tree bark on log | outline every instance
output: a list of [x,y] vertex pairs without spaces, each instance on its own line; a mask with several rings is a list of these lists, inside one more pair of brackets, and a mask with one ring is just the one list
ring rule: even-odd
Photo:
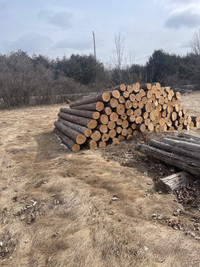
[[75,142],[76,143],[80,145],[84,143],[86,140],[86,139],[85,135],[84,135],[77,131],[66,126],[58,121],[54,122],[55,127],[58,129],[69,138]]
[[182,171],[160,179],[155,183],[155,190],[158,191],[162,191],[166,193],[168,193],[172,191],[181,189],[182,187],[186,185],[190,182],[192,181],[192,176],[186,172]]
[[199,177],[200,177],[200,166],[199,161],[191,160],[187,158],[175,155],[171,153],[157,149],[158,148],[151,147],[147,145],[144,145],[140,144],[136,146],[136,150],[140,151],[142,153],[157,159],[162,161],[170,165],[172,165],[183,170]]
[[59,120],[58,121],[67,126],[83,134],[87,137],[89,137],[91,135],[92,131],[92,130],[83,126],[67,121],[59,118]]
[[67,147],[69,149],[74,152],[78,152],[80,149],[80,145],[75,143],[76,142],[74,142],[69,138],[62,133],[59,129],[55,128],[54,131],[54,132],[62,141]]
[[79,110],[78,109],[60,108],[60,112],[61,112],[74,115],[83,117],[93,119],[99,119],[100,115],[100,113],[96,111]]
[[153,139],[151,141],[150,139],[149,145],[162,150],[172,153],[182,156],[192,158],[200,161],[200,153],[194,152],[189,151],[179,147],[165,143],[161,142],[163,141],[158,141]]
[[84,104],[86,105],[81,105],[73,107],[74,109],[81,110],[97,111],[99,111],[99,112],[103,110],[104,108],[104,103],[102,102],[92,102],[94,103]]
[[162,142],[163,140],[163,142],[177,147],[182,148],[186,150],[188,150],[194,153],[195,152],[196,152],[200,153],[200,145],[193,143],[186,142],[184,141],[176,140],[168,138],[163,138]]
[[177,136],[182,137],[195,140],[197,143],[198,141],[200,145],[200,137],[197,136],[192,134],[185,133],[181,132],[183,133],[179,133],[179,135]]
[[95,120],[86,118],[73,115],[63,113],[59,112],[58,115],[59,118],[75,123],[86,127],[90,129],[92,129],[96,128],[97,124],[97,121]]
[[100,101],[104,102],[108,102],[110,100],[111,94],[108,92],[103,92],[103,93],[93,96],[89,96],[80,100],[78,100],[70,104],[70,108],[73,108],[78,106],[92,103]]

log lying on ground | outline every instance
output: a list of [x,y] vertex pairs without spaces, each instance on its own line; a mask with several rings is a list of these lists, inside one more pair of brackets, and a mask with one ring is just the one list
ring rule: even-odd
[[95,120],[82,117],[77,116],[64,113],[60,112],[58,114],[59,119],[60,118],[66,120],[70,122],[76,123],[76,124],[84,126],[90,129],[92,129],[96,128],[97,124],[97,121]]
[[74,152],[78,152],[80,149],[80,145],[75,143],[76,142],[74,142],[69,138],[65,135],[59,130],[56,128],[55,127],[54,132],[62,141],[67,147],[69,149]]
[[150,139],[149,145],[162,150],[179,155],[186,157],[188,157],[192,159],[199,160],[200,162],[200,152],[192,152],[188,150],[184,149],[180,147],[175,146],[177,145],[173,145],[163,142],[164,141],[159,141],[152,139],[151,141]]
[[67,126],[83,134],[87,137],[88,137],[92,134],[92,130],[83,126],[67,121],[59,118],[58,121]]
[[198,144],[198,141],[200,145],[200,137],[199,137],[195,135],[182,132],[183,133],[179,133],[178,137],[184,137],[182,138],[192,139],[196,141]]
[[162,191],[166,193],[168,193],[172,191],[181,189],[184,186],[190,183],[193,179],[193,177],[189,174],[186,172],[182,171],[160,179],[156,182],[154,186],[156,191]]
[[142,153],[157,159],[162,161],[170,165],[172,165],[183,170],[199,177],[200,177],[200,162],[195,160],[188,159],[188,158],[176,155],[173,154],[147,145],[145,145],[140,144],[136,146],[136,150],[140,151]]
[[162,141],[163,142],[173,146],[181,148],[192,152],[195,153],[195,152],[200,153],[200,145],[193,143],[189,143],[184,141],[171,139],[169,138],[163,138]]
[[93,119],[99,119],[100,115],[100,113],[96,111],[79,110],[75,109],[63,108],[60,108],[60,112],[61,112],[74,115],[83,117]]
[[85,135],[84,135],[77,131],[66,126],[60,122],[59,121],[55,121],[57,122],[54,122],[55,127],[58,129],[69,138],[75,142],[76,143],[80,145],[84,143],[85,143],[86,139]]

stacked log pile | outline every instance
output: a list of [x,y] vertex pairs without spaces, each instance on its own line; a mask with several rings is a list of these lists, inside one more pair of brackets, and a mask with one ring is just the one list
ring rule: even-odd
[[148,145],[142,144],[138,144],[135,149],[142,153],[152,157],[160,160],[170,165],[172,165],[182,170],[190,173],[196,176],[200,177],[200,137],[193,135],[183,133],[179,133],[178,137],[164,138],[160,141],[156,140],[151,140]]
[[128,139],[132,136],[136,135],[140,132],[144,133],[153,131],[158,132],[188,129],[192,126],[197,126],[199,122],[197,118],[193,118],[187,115],[186,111],[179,102],[180,96],[179,92],[174,93],[169,87],[161,87],[159,83],[151,84],[149,83],[141,85],[138,83],[131,85],[127,85],[122,84],[114,88],[105,90],[104,92],[95,96],[90,96],[74,102],[70,104],[70,108],[61,108],[58,114],[58,121],[54,122],[55,128],[55,132],[66,145],[73,151],[78,151],[83,146],[93,149],[97,147],[104,147],[110,143],[116,143],[125,139]]

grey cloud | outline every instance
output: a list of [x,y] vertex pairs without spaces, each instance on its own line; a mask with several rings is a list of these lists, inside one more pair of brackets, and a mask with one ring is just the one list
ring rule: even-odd
[[48,21],[49,23],[54,25],[65,29],[67,28],[71,28],[72,26],[73,14],[68,12],[60,12],[58,13],[57,13],[53,16],[48,19]]
[[4,43],[4,48],[5,46],[7,50],[16,50],[20,49],[27,52],[31,54],[36,53],[47,53],[47,49],[51,46],[53,45],[53,41],[49,38],[43,35],[35,33],[31,33],[29,34],[21,36],[18,40],[8,43]]
[[82,38],[83,39],[67,39],[57,42],[54,46],[54,48],[59,49],[64,49],[68,48],[76,50],[82,50],[89,49],[93,46],[92,45],[91,41],[90,41],[86,39]]
[[59,12],[55,13],[54,11],[50,10],[41,10],[38,14],[38,18],[46,20],[49,24],[59,27],[63,29],[68,29],[72,27],[73,25],[74,19],[75,21],[74,15],[72,12],[62,11],[64,12]]
[[191,28],[195,27],[200,26],[200,14],[195,14],[190,11],[184,11],[180,13],[176,13],[170,16],[165,23],[165,26],[169,28],[180,29],[178,28],[185,27]]

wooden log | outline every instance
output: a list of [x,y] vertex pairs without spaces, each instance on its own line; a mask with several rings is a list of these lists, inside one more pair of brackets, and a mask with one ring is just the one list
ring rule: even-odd
[[179,190],[183,187],[189,184],[193,180],[191,175],[186,172],[182,171],[160,179],[155,183],[155,187],[154,185],[156,191],[162,191],[166,193],[169,193],[174,191],[175,190]]
[[125,102],[125,98],[122,96],[120,96],[118,100],[118,101],[120,104],[124,104]]
[[76,123],[76,124],[84,126],[90,129],[92,129],[96,128],[97,125],[97,121],[95,120],[86,118],[73,115],[67,114],[60,112],[58,114],[59,119],[60,118],[66,120],[70,122]]
[[99,141],[98,143],[98,147],[101,148],[107,147],[106,146],[106,142],[102,141]]
[[119,103],[117,99],[115,98],[111,98],[109,104],[112,108],[116,108],[117,107]]
[[92,131],[92,130],[83,126],[67,121],[59,118],[59,122],[60,122],[66,126],[67,126],[83,134],[87,137],[89,137],[91,135]]
[[116,137],[115,136],[112,140],[112,144],[116,144],[120,142],[120,140]]
[[121,134],[123,136],[127,136],[128,132],[127,128],[123,128]]
[[129,122],[135,122],[136,120],[136,116],[134,115],[132,115],[127,118]]
[[200,152],[195,152],[195,153],[184,149],[176,146],[165,143],[161,141],[159,141],[152,139],[151,141],[150,139],[149,145],[162,150],[178,155],[191,158],[192,160],[192,158],[196,160],[200,160]]
[[178,136],[179,137],[184,137],[184,138],[193,140],[200,144],[200,137],[195,135],[182,132],[183,133],[179,133]]
[[112,97],[119,99],[120,97],[120,91],[115,89],[116,90],[113,90],[111,94],[112,94]]
[[119,116],[116,112],[112,112],[110,116],[109,117],[109,118],[111,121],[116,122],[118,120]]
[[93,96],[89,96],[80,100],[78,100],[74,102],[70,103],[70,108],[74,108],[76,105],[76,107],[79,106],[92,103],[100,101],[104,102],[108,102],[110,100],[110,96],[111,97],[109,92],[105,92],[101,93],[97,95]]
[[127,109],[126,112],[127,116],[129,116],[133,115],[133,109]]
[[85,143],[86,139],[85,135],[84,135],[77,131],[73,129],[66,126],[58,121],[57,121],[55,122],[54,123],[55,127],[58,129],[69,138],[75,142],[76,143],[80,145],[84,143]]
[[109,131],[108,134],[110,138],[114,138],[116,135],[116,131],[113,129]]
[[129,98],[130,93],[128,91],[124,91],[123,93],[123,97],[126,99]]
[[109,107],[105,107],[103,111],[103,113],[104,113],[109,116],[112,112],[112,109]]
[[116,128],[116,132],[117,134],[121,134],[122,130],[122,127],[118,126]]
[[118,107],[117,105],[116,110],[117,114],[122,115],[125,111],[125,106],[122,104],[118,104]]
[[116,122],[117,125],[121,126],[123,121],[122,120],[121,118],[118,118]]
[[127,90],[129,93],[130,95],[133,91],[133,86],[131,85],[127,85]]
[[127,119],[127,115],[128,114],[124,113],[119,117],[123,120],[126,120]]
[[157,159],[162,161],[170,165],[172,165],[178,168],[197,176],[200,176],[200,169],[199,162],[194,160],[189,159],[184,157],[178,156],[174,154],[146,145],[138,144],[140,145],[136,145],[135,149],[141,152],[142,153]]
[[132,102],[130,100],[126,100],[125,105],[126,109],[131,109],[132,107]]
[[115,129],[116,125],[116,123],[115,122],[110,120],[107,125],[107,126],[109,130],[114,129]]
[[165,144],[166,143],[170,145],[185,149],[186,150],[190,151],[194,153],[196,153],[194,152],[200,153],[200,146],[199,144],[189,143],[184,141],[171,139],[169,138],[165,138],[162,140]]
[[128,128],[129,124],[129,122],[127,120],[123,120],[122,123],[122,128]]
[[105,125],[108,124],[109,119],[107,115],[105,114],[101,114],[99,121],[100,123]]
[[90,138],[89,137],[86,141],[86,146],[90,148],[89,149],[93,150],[97,148],[97,142],[94,140]]
[[74,115],[83,117],[93,119],[99,119],[100,115],[100,113],[96,111],[79,110],[75,109],[63,108],[60,108],[60,112],[61,112]]
[[175,94],[175,98],[178,100],[179,100],[181,96],[180,92],[176,92]]
[[141,124],[143,121],[143,117],[142,116],[139,116],[135,117],[135,123],[137,124]]
[[102,102],[95,102],[87,104],[83,105],[75,106],[72,108],[79,110],[84,110],[95,111],[99,111],[99,112],[103,110],[104,108],[104,103]]
[[63,134],[59,129],[55,128],[54,131],[54,132],[61,140],[67,147],[69,149],[74,152],[78,152],[80,150],[80,146],[81,145],[77,144],[68,137]]
[[132,85],[133,87],[133,91],[136,93],[138,93],[140,89],[140,84],[138,83],[136,83]]
[[[129,95],[129,98],[132,102],[135,101],[136,97],[134,93],[133,93]],[[124,100],[124,102],[125,102],[125,101]]]
[[99,141],[101,137],[101,133],[97,130],[93,131],[93,133],[91,135],[91,139],[96,140],[94,141]]
[[108,128],[107,125],[101,124],[100,123],[97,127],[97,131],[98,130],[102,133],[107,133],[108,132]]
[[110,137],[108,133],[106,133],[101,136],[101,140],[105,142],[109,140]]

